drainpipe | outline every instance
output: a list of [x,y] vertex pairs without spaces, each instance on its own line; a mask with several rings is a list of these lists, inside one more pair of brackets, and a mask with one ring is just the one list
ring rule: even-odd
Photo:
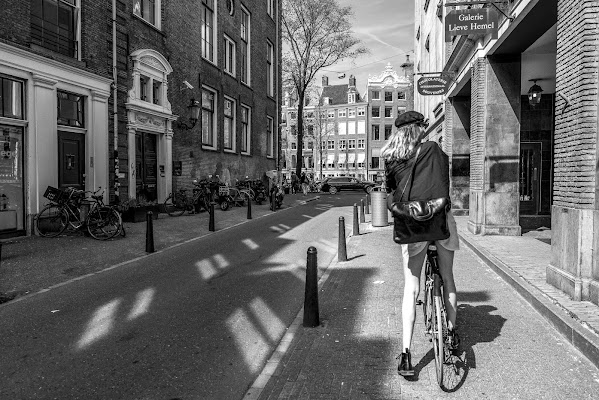
[[280,89],[279,85],[280,69],[280,39],[279,28],[280,20],[279,16],[281,11],[281,2],[277,2],[276,19],[276,63],[275,62],[276,68],[276,120],[277,134],[276,157],[276,167],[277,171],[281,170],[280,150],[281,136],[280,116],[281,112],[280,107]]
[[116,21],[117,16],[116,5],[116,0],[112,0],[112,63],[113,81],[112,85],[113,91],[113,120],[114,162],[114,200],[115,204],[119,204],[119,168],[118,145],[118,122],[117,99],[117,45],[116,40],[117,36]]

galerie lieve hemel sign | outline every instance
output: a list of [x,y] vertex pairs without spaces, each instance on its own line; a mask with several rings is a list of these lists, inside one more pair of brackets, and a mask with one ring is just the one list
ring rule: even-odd
[[448,13],[445,20],[445,41],[450,42],[454,36],[475,34],[484,35],[491,33],[493,39],[497,39],[498,23],[498,14],[494,9],[488,8],[481,9],[453,10]]

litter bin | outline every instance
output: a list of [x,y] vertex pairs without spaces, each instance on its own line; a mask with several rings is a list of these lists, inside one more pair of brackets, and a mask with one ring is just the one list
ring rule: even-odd
[[371,199],[371,214],[372,216],[371,223],[373,227],[380,227],[389,225],[388,224],[387,193],[385,188],[379,187],[374,187],[370,193]]

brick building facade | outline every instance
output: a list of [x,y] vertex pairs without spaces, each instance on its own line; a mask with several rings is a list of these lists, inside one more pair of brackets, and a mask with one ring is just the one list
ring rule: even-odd
[[[505,2],[499,15],[497,38],[487,35],[455,36],[445,43],[441,37],[427,45],[443,48],[434,66],[438,71],[422,70],[416,72],[446,72],[454,77],[448,93],[442,100],[444,148],[452,157],[452,194],[455,207],[469,215],[469,229],[476,234],[518,235],[536,228],[552,228],[552,261],[547,267],[547,281],[577,299],[599,303],[599,267],[598,258],[599,211],[597,163],[597,138],[599,107],[597,99],[598,75],[599,4],[593,1],[555,0],[523,0]],[[435,9],[425,0],[416,2],[417,47],[424,48],[422,27],[441,26],[449,9]],[[466,4],[453,9],[467,8]]]

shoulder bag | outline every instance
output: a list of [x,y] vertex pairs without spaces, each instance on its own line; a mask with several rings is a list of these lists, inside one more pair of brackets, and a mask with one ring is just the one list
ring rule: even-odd
[[[447,213],[451,208],[451,203],[449,198],[445,197],[427,200],[409,200],[412,186],[415,169],[420,151],[419,145],[409,177],[402,191],[399,201],[395,201],[391,203],[389,208],[394,218],[394,232],[393,237],[395,242],[399,244],[404,244],[440,240],[449,238],[450,234],[447,223]],[[404,193],[408,185],[411,185],[408,194],[408,201],[402,201]]]

